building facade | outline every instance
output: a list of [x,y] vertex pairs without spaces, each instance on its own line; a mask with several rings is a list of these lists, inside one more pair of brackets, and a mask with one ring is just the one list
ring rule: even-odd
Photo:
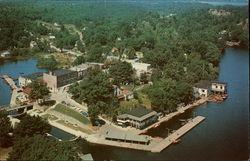
[[118,125],[123,126],[130,126],[138,129],[142,129],[147,127],[148,126],[152,124],[158,120],[157,113],[157,112],[150,110],[147,109],[142,107],[138,107],[126,113],[118,116],[117,119]]
[[206,80],[202,80],[195,84],[194,88],[193,86],[194,92],[194,94],[196,98],[201,98],[208,97],[208,96],[211,92],[211,82]]
[[222,94],[226,94],[227,92],[227,83],[221,82],[215,82],[215,81],[211,83],[211,90],[213,93]]
[[51,72],[49,74],[45,73],[43,75],[43,80],[47,85],[51,91],[58,91],[58,88],[64,86],[68,84],[73,83],[78,80],[78,73],[75,71],[63,69],[62,69]]

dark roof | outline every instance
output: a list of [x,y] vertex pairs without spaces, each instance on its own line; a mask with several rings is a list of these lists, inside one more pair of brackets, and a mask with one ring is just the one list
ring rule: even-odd
[[136,117],[141,117],[150,113],[154,111],[141,107],[137,107],[132,110],[126,113],[127,114],[129,114]]
[[195,87],[200,88],[206,88],[204,89],[210,88],[211,84],[211,82],[207,80],[200,80],[199,82],[195,84]]
[[70,73],[75,72],[75,71],[64,69],[58,69],[60,70],[55,70],[53,73],[54,76],[58,76],[65,75]]
[[211,83],[222,84],[227,85],[227,83],[223,82],[216,81],[212,81]]
[[28,75],[22,76],[25,78],[27,78],[33,80],[40,78],[43,76],[43,72],[36,72],[38,73],[33,73]]

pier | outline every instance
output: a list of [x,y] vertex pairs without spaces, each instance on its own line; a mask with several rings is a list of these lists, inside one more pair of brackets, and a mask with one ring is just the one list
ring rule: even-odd
[[205,120],[205,117],[201,116],[197,116],[179,129],[177,130],[173,133],[158,144],[151,149],[151,152],[159,153],[160,152],[169,146],[173,143],[177,141],[177,139],[178,139],[189,131],[200,123],[204,120]]
[[5,80],[8,85],[9,85],[12,90],[17,89],[17,87],[13,79],[11,78],[7,75],[3,75],[2,78],[3,79]]

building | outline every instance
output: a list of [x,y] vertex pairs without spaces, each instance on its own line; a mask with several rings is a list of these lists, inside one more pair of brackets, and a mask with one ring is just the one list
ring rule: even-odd
[[4,51],[6,52],[1,53],[1,57],[9,57],[13,54],[9,51]]
[[104,68],[104,64],[102,63],[88,62],[84,63],[91,68],[94,69],[103,69]]
[[152,124],[157,121],[158,117],[157,116],[157,112],[141,107],[137,107],[132,110],[124,114],[118,116],[117,119],[118,125],[123,126],[129,126],[134,127],[138,129],[142,129]]
[[148,136],[144,135],[140,135],[124,133],[120,133],[112,131],[107,131],[105,137],[106,140],[121,142],[127,143],[138,144],[147,145],[149,144],[151,139]]
[[59,87],[61,87],[74,82],[78,80],[78,73],[75,71],[64,69],[59,69],[61,70],[56,70],[53,72],[48,73],[50,74],[44,73],[43,76],[43,80],[47,85],[51,91],[57,91]]
[[30,83],[35,80],[38,80],[43,78],[43,72],[36,72],[38,73],[33,73],[28,75],[22,76],[21,75],[18,79],[20,88],[21,87],[25,87]]
[[119,99],[117,100],[122,100],[126,101],[134,98],[134,95],[132,91],[128,90],[121,90],[118,95],[115,96]]
[[211,92],[211,82],[206,80],[202,80],[195,84],[194,88],[193,86],[194,92],[194,94],[196,98],[201,98],[208,97],[208,96]]
[[76,66],[75,66],[71,68],[70,69],[70,70],[75,71],[78,73],[78,79],[81,79],[86,75],[90,68],[90,66],[86,64],[81,64]]
[[141,74],[144,73],[150,74],[151,72],[151,64],[142,63],[134,62],[130,64],[132,65],[132,67],[136,70],[136,74],[139,78]]
[[220,94],[226,94],[227,92],[227,83],[222,82],[218,82],[215,81],[211,82],[211,90],[213,93]]

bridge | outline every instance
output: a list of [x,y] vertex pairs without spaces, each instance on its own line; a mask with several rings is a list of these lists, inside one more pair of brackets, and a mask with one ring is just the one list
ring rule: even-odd
[[14,80],[7,75],[3,75],[2,77],[1,75],[2,79],[4,79],[6,83],[10,86],[11,89],[17,89],[18,88],[15,83]]
[[16,105],[10,106],[12,105],[6,105],[0,106],[0,110],[6,110],[7,112],[16,111],[22,109],[24,110],[24,113],[28,110],[33,108],[33,103],[30,103],[26,105]]

